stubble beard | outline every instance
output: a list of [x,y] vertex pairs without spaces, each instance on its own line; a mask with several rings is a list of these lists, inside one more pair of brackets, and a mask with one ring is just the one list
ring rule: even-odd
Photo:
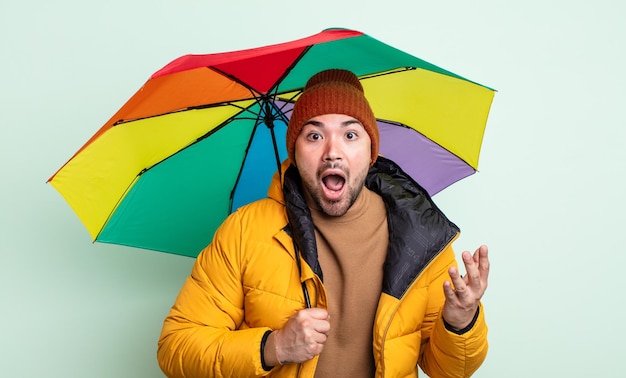
[[326,215],[334,217],[340,217],[347,213],[347,212],[355,202],[363,189],[365,180],[369,169],[366,169],[358,173],[356,185],[350,187],[350,174],[344,170],[346,176],[344,185],[347,185],[347,191],[343,198],[336,200],[327,200],[324,196],[323,191],[319,188],[318,183],[321,182],[321,177],[324,167],[319,169],[316,176],[317,182],[315,183],[309,183],[305,180],[303,180],[303,185],[305,190],[313,201],[322,211]]

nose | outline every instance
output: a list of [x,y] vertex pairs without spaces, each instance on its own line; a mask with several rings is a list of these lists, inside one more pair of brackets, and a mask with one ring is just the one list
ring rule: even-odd
[[335,137],[331,137],[326,140],[326,149],[324,155],[324,161],[334,161],[342,159],[342,151],[340,141]]

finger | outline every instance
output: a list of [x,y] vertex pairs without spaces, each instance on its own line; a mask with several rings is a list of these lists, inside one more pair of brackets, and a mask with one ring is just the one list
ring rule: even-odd
[[457,267],[455,266],[451,266],[448,270],[448,272],[453,284],[455,279],[461,279],[461,276]]
[[464,251],[461,256],[465,267],[466,269],[466,273],[469,274],[471,269],[473,271],[477,271],[477,266],[478,264],[476,260],[477,256],[476,255],[476,251],[474,255],[471,255],[469,251]]
[[307,345],[313,344],[314,343],[316,344],[325,342],[328,336],[324,333],[318,332],[312,329],[311,329],[303,331],[305,335],[304,339]]
[[477,268],[481,286],[481,297],[487,287],[488,283],[488,279],[490,267],[490,264],[488,256],[488,249],[486,245],[481,245],[477,250],[475,254],[475,258],[478,262]]
[[316,355],[318,355],[323,351],[324,345],[323,343],[311,343],[313,344],[308,344],[306,347],[307,352],[311,354],[311,358]]
[[457,267],[453,267],[455,266],[449,268],[448,272],[451,279],[451,288],[453,295],[459,299],[463,299],[467,294],[467,286],[464,278],[460,274]]
[[330,322],[326,320],[315,320],[311,325],[313,330],[319,333],[326,335],[328,335],[330,331]]
[[444,293],[445,296],[448,302],[453,303],[458,303],[458,300],[455,292],[450,281],[444,281],[443,287]]
[[454,285],[456,290],[460,286],[460,282],[464,282],[465,286],[469,284],[470,276],[473,272],[473,262],[471,262],[472,258],[470,254],[466,251],[464,251],[461,256],[461,258],[465,267],[465,275],[459,275],[460,280],[456,280],[454,276],[451,276]]
[[488,248],[486,245],[482,245],[477,251],[478,258],[478,262],[479,270],[481,271],[481,275],[486,274],[484,275],[488,275],[490,266],[490,263],[488,255]]
[[481,250],[483,246],[482,245],[478,248],[477,248],[472,256],[473,259],[475,263],[476,264],[478,265],[480,261],[479,262]]
[[481,284],[481,273],[479,270],[478,257],[479,259],[479,249],[477,249],[473,256],[467,251],[463,252],[462,257],[465,266],[466,272],[466,278],[465,283],[473,288],[480,290]]
[[448,273],[451,279],[451,281],[454,290],[458,290],[460,286],[465,286],[465,279],[460,273],[457,267],[453,266],[449,268]]
[[321,308],[313,307],[315,308],[311,308],[305,309],[300,311],[300,313],[304,314],[309,317],[312,318],[316,319],[327,320],[329,317],[327,310]]

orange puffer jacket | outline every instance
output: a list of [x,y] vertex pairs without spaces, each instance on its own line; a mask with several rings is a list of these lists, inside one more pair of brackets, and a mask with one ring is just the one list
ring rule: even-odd
[[[312,222],[305,202],[298,190],[299,182],[295,169],[285,162],[282,180],[276,175],[269,190],[267,198],[243,207],[232,214],[217,231],[213,241],[198,257],[188,278],[164,323],[158,346],[158,362],[168,377],[314,377],[317,358],[302,363],[274,367],[268,372],[262,368],[260,348],[263,336],[268,330],[280,329],[293,314],[305,307],[304,282],[313,307],[326,308],[326,294],[316,256]],[[451,244],[458,235],[458,228],[443,215],[423,190],[391,161],[380,157],[370,171],[366,183],[369,189],[380,194],[387,205],[390,240],[384,271],[383,292],[380,297],[374,327],[373,351],[376,362],[376,377],[417,377],[417,364],[431,377],[469,377],[480,365],[487,354],[487,330],[481,305],[476,319],[470,330],[460,335],[447,330],[440,314],[444,302],[443,283],[448,277],[448,267],[457,265]]]

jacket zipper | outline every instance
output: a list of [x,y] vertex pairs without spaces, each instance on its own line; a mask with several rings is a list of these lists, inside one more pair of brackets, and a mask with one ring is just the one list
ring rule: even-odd
[[407,288],[399,299],[397,304],[395,308],[392,313],[393,314],[390,318],[386,326],[381,339],[381,376],[384,377],[385,373],[385,368],[384,347],[386,338],[390,327],[394,317],[398,310],[403,300],[406,295],[412,288],[419,279],[437,257],[459,236],[458,232],[442,249],[441,248],[426,265],[422,270],[419,275],[415,277],[415,278]]

